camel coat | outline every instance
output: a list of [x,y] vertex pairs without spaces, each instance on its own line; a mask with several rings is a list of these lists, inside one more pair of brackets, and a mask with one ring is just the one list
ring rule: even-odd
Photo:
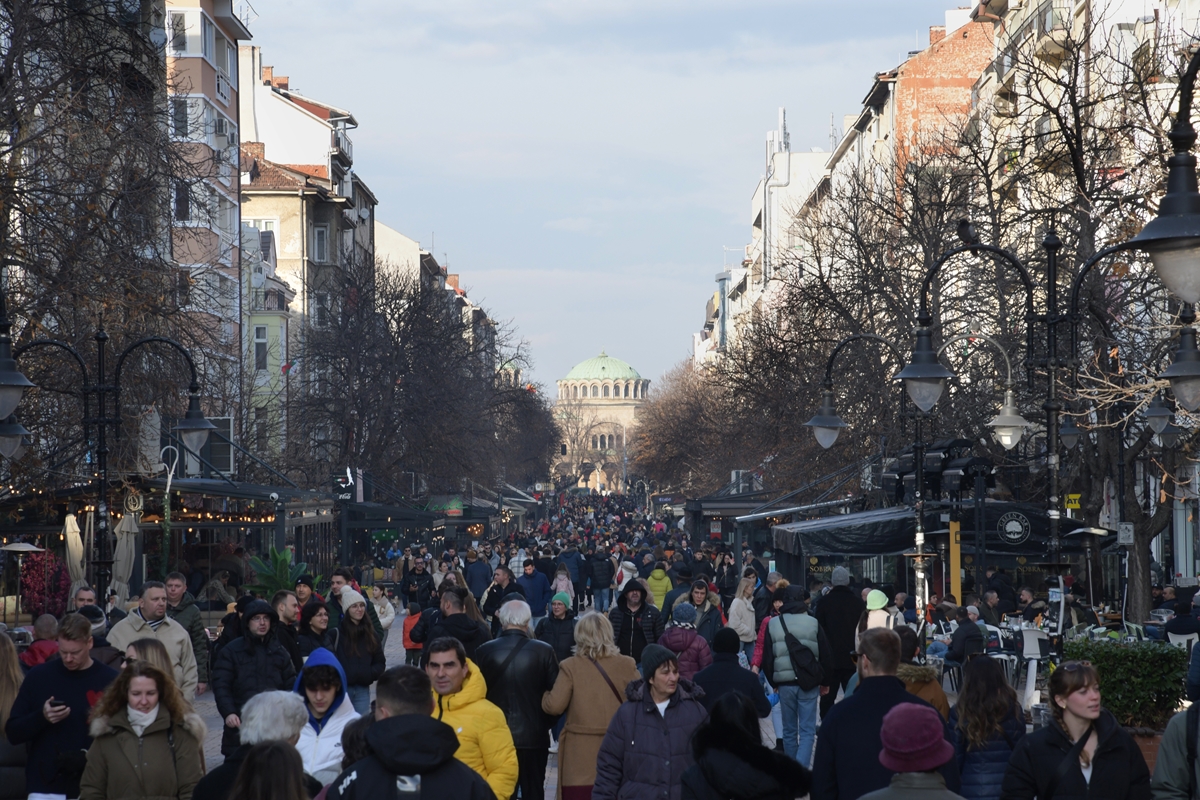
[[621,695],[619,700],[590,659],[574,656],[561,662],[557,679],[552,689],[544,694],[541,707],[548,714],[566,714],[566,722],[559,741],[557,800],[562,800],[564,786],[592,786],[595,782],[597,757],[610,722],[623,701],[626,685],[641,678],[633,658],[618,655],[603,658],[598,661]]

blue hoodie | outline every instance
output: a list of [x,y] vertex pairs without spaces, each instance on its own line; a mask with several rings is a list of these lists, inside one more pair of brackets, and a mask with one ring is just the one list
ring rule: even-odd
[[309,710],[309,723],[318,734],[326,723],[334,717],[337,710],[347,697],[347,678],[342,666],[334,654],[325,648],[316,648],[309,656],[302,670],[297,676],[293,689],[306,703],[307,709],[307,699],[303,686],[303,679],[304,671],[312,667],[324,665],[333,667],[337,672],[341,680],[341,687],[329,709],[321,720],[316,719]]

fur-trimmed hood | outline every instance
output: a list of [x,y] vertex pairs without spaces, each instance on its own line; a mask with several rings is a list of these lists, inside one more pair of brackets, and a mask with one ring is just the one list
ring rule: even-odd
[[[89,727],[89,734],[94,738],[117,734],[121,729],[133,733],[126,710],[123,709],[111,717],[99,716],[92,718]],[[201,743],[204,742],[207,731],[203,718],[194,712],[187,712],[179,726]],[[160,704],[160,714],[144,733],[153,733],[167,728],[170,723],[170,716]]]
[[760,798],[776,798],[781,796],[781,790],[786,790],[789,797],[808,795],[811,784],[811,772],[793,759],[763,746],[757,740],[743,741],[709,725],[702,725],[696,731],[693,742],[693,752],[696,764],[692,769],[698,769],[708,784],[723,796],[739,800],[756,800]]
[[931,681],[937,681],[937,670],[931,666],[912,663],[901,663],[897,669],[896,677],[906,683],[921,683]]

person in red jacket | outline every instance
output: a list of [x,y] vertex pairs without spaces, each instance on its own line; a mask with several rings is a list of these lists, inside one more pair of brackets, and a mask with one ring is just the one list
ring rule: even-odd
[[674,616],[657,643],[674,652],[678,659],[680,676],[691,681],[696,674],[710,665],[713,660],[710,647],[706,641],[697,631],[695,625],[696,614],[695,607],[688,603],[681,603],[676,607]]
[[25,670],[27,670],[44,663],[58,652],[58,623],[56,618],[49,614],[43,614],[36,619],[34,626],[34,642],[18,657]]

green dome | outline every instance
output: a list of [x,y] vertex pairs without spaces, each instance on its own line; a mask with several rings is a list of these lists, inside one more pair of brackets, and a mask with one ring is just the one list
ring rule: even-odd
[[627,363],[619,359],[610,357],[602,351],[600,355],[577,364],[566,376],[563,380],[568,381],[641,380],[640,374]]

